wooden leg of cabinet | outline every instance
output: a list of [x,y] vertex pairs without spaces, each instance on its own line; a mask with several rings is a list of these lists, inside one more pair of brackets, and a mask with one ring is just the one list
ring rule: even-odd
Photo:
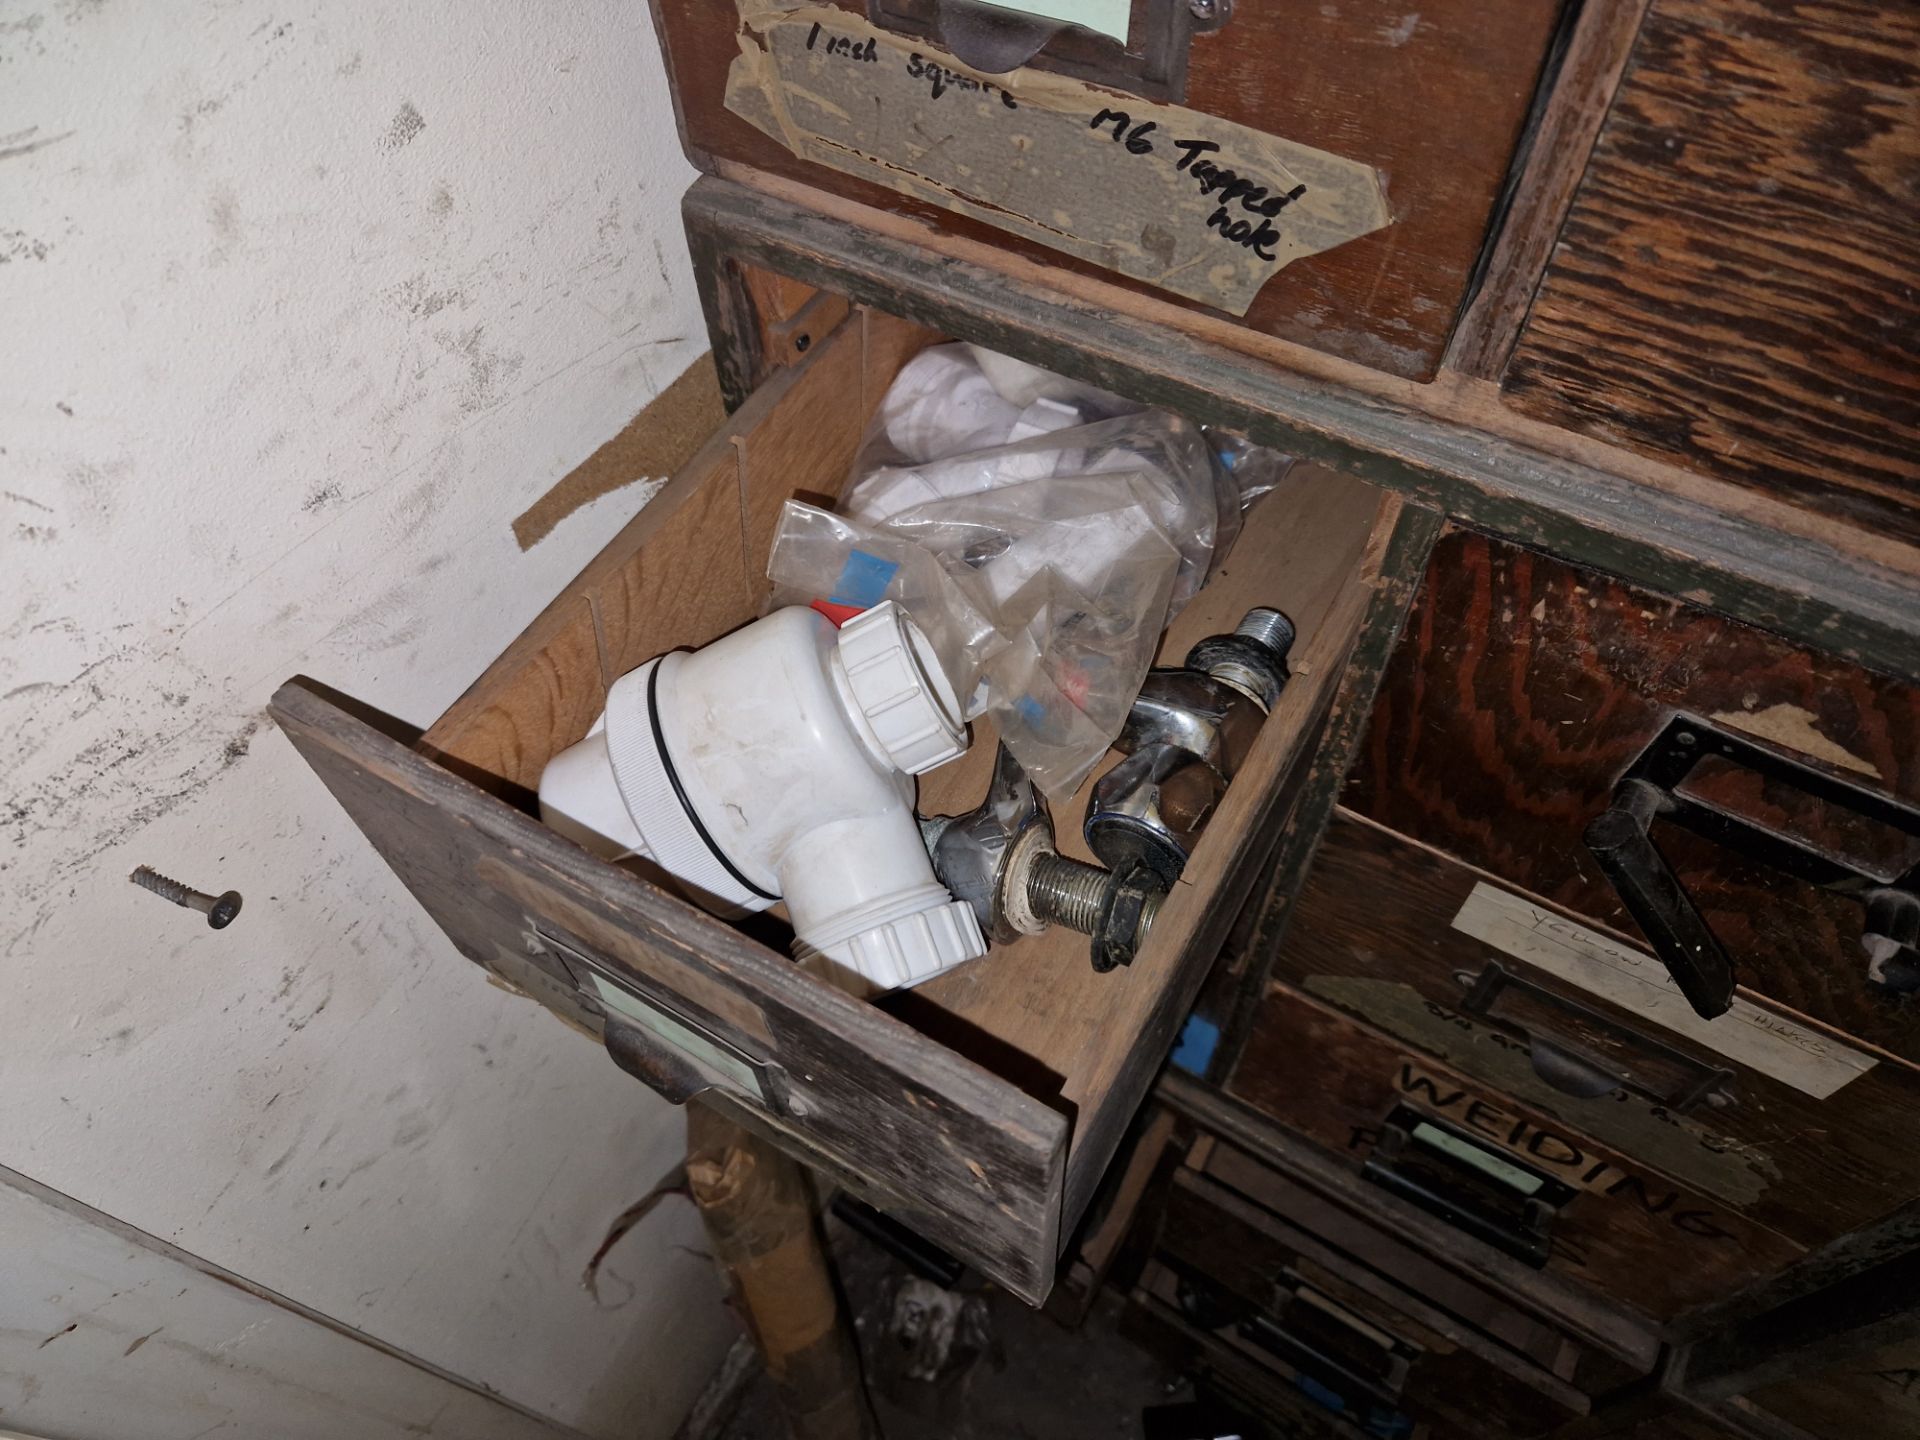
[[688,1178],[714,1257],[756,1342],[796,1440],[870,1440],[874,1433],[852,1334],[841,1309],[820,1240],[803,1170],[786,1154],[697,1101],[688,1105]]

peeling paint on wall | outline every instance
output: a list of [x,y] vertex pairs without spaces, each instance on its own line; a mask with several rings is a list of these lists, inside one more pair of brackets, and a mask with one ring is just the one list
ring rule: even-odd
[[425,126],[425,120],[410,101],[404,101],[394,116],[380,142],[380,148],[390,153],[402,148],[412,141]]

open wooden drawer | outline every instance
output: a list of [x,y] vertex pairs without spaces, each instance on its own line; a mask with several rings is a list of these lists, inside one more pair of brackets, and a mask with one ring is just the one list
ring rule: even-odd
[[[768,381],[412,748],[359,718],[352,703],[303,678],[288,682],[273,699],[273,716],[424,907],[471,960],[607,1043],[617,1061],[678,1101],[696,1093],[1036,1304],[1050,1290],[1060,1239],[1081,1212],[1161,1060],[1261,862],[1362,625],[1400,501],[1359,481],[1306,466],[1257,508],[1225,569],[1178,619],[1162,652],[1177,661],[1196,638],[1231,627],[1253,603],[1280,606],[1297,622],[1296,674],[1135,964],[1105,975],[1090,969],[1085,938],[1061,930],[1005,947],[913,990],[870,1003],[840,992],[757,939],[561,838],[534,819],[531,792],[547,759],[586,733],[613,679],[667,649],[704,644],[755,617],[766,599],[765,559],[780,504],[793,495],[834,497],[845,483],[865,420],[902,364],[935,336],[891,316],[858,310]],[[970,809],[985,792],[994,746],[978,726],[970,755],[920,780],[923,814]],[[1078,854],[1079,805],[1055,814],[1063,850]]]

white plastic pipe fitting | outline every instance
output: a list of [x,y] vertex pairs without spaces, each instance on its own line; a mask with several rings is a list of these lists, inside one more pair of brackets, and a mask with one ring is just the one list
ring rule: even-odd
[[725,913],[760,911],[784,899],[803,957],[814,951],[884,990],[913,984],[987,951],[971,906],[955,901],[934,876],[915,818],[912,778],[958,756],[967,748],[960,707],[925,637],[896,605],[884,601],[839,628],[810,608],[783,608],[699,650],[666,654],[619,679],[589,735],[548,762],[538,792],[546,823],[602,855],[648,857]]

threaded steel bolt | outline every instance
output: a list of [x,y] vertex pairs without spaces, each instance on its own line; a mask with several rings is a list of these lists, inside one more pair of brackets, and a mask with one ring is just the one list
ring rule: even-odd
[[128,876],[131,882],[182,907],[197,910],[207,915],[209,928],[224,929],[239,914],[243,899],[237,891],[228,891],[216,896],[197,891],[142,864]]
[[1249,611],[1235,629],[1234,635],[1255,640],[1271,647],[1283,656],[1287,654],[1296,637],[1294,627],[1284,614],[1275,609],[1259,607]]
[[[1037,919],[1091,936],[1097,930],[1109,887],[1115,883],[1115,874],[1110,870],[1049,851],[1034,856],[1027,878],[1027,902]],[[1163,898],[1155,894],[1145,901],[1136,932],[1136,943],[1144,943]]]
[[1028,875],[1027,900],[1035,915],[1049,924],[1060,925],[1083,934],[1091,934],[1098,923],[1098,914],[1111,873],[1102,868],[1051,852],[1035,855]]

